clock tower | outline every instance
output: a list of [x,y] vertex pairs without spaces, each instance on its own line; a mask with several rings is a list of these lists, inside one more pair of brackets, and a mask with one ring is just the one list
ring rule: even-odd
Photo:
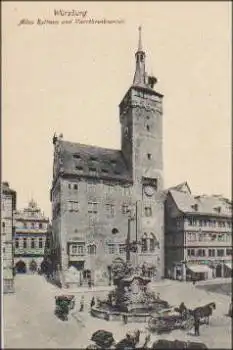
[[[136,231],[137,240],[144,235],[147,240],[147,245],[143,248],[150,255],[153,251],[153,262],[160,266],[158,270],[163,270],[163,227],[164,213],[162,196],[163,184],[163,156],[162,147],[163,143],[162,126],[162,104],[163,96],[153,88],[157,81],[155,77],[147,75],[145,68],[146,55],[142,47],[141,28],[139,26],[139,38],[138,49],[135,54],[136,66],[133,82],[119,106],[120,110],[121,136],[121,146],[122,152],[130,170],[133,181],[133,190],[134,202],[139,203],[138,214],[138,219]],[[149,246],[151,241],[150,238],[152,234],[158,243],[155,249]]]

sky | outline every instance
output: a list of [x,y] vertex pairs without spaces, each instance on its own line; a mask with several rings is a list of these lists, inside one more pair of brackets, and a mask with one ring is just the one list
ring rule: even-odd
[[[152,73],[159,79],[155,89],[164,95],[163,135],[164,179],[166,188],[187,180],[194,194],[220,194],[231,198],[231,2],[214,2],[74,2],[2,2],[2,181],[8,181],[11,187],[17,191],[17,209],[25,208],[32,196],[47,216],[51,217],[51,206],[49,192],[52,183],[53,151],[52,139],[54,132],[62,133],[65,140],[116,149],[120,149],[120,127],[118,105],[132,83],[135,67],[135,55],[138,39],[138,26],[142,25],[142,37],[143,47],[146,53],[146,66],[148,73]],[[119,20],[121,24],[37,24],[47,20],[63,20],[72,18],[66,16],[62,18],[54,15],[54,9],[87,11],[85,19],[98,19]],[[23,19],[34,22],[34,24],[18,24]]]

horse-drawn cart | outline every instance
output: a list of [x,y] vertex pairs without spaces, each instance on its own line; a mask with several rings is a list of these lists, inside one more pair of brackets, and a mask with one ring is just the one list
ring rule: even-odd
[[194,320],[192,315],[187,314],[184,318],[180,313],[173,311],[175,310],[169,309],[171,310],[164,310],[157,316],[153,316],[149,319],[148,323],[148,327],[149,331],[158,333],[158,334],[170,332],[173,330],[178,329],[185,329],[187,330],[192,328]]
[[68,318],[69,311],[73,309],[75,306],[75,297],[72,295],[61,295],[55,297],[55,314],[60,318],[64,320],[67,320]]

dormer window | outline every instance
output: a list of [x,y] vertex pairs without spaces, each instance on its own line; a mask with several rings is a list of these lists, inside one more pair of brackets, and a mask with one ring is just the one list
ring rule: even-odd
[[216,212],[220,213],[221,211],[221,207],[218,207],[214,208]]
[[195,204],[191,206],[193,207],[192,208],[196,211],[198,210],[198,206],[199,205]]
[[110,161],[112,165],[116,165],[116,161],[114,160],[112,160]]
[[92,161],[97,161],[98,160],[97,157],[93,156],[91,156],[90,159]]
[[108,170],[106,169],[102,169],[101,171],[103,172],[101,173],[108,174]]
[[73,154],[73,158],[77,159],[81,159],[81,156],[78,154]]
[[77,171],[78,170],[80,172],[84,171],[83,170],[83,167],[81,166],[77,166],[75,167]]

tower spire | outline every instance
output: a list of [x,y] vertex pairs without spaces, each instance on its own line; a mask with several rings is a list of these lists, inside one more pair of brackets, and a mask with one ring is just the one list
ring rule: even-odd
[[141,32],[142,28],[140,25],[138,29],[139,31],[139,35],[138,48],[136,54],[135,52],[136,64],[136,68],[133,81],[133,85],[139,85],[144,86],[146,83],[145,79],[146,81],[145,75],[146,77],[145,70],[145,53],[142,48],[142,39]]
[[142,32],[142,28],[140,25],[138,29],[139,31],[139,36],[138,47],[138,51],[142,51],[142,34],[141,36]]

